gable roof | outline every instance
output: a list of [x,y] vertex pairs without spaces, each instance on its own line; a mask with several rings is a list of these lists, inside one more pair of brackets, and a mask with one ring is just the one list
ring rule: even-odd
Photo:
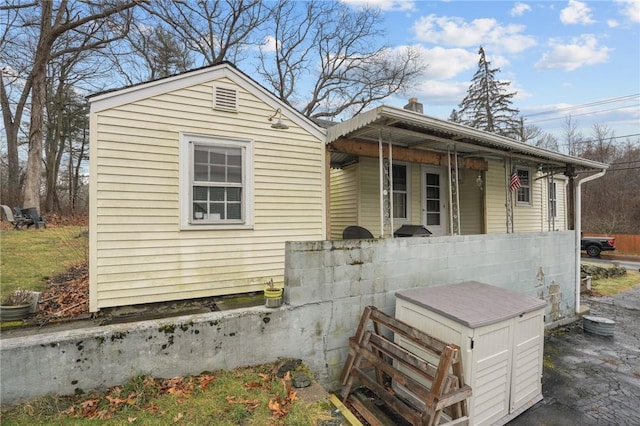
[[394,145],[417,149],[439,150],[445,152],[454,145],[458,153],[471,156],[489,156],[494,155],[525,159],[543,164],[563,166],[572,165],[578,170],[587,171],[604,170],[608,168],[607,164],[562,154],[557,152],[525,144],[509,138],[460,124],[428,116],[414,111],[388,106],[380,106],[337,124],[327,129],[327,144],[342,138],[349,138],[378,143],[381,137],[385,144],[390,142]]
[[254,95],[275,110],[280,109],[287,118],[319,139],[324,139],[326,135],[326,130],[318,125],[313,121],[279,99],[258,83],[229,62],[220,63],[179,74],[114,90],[99,93],[88,96],[92,113],[98,112],[154,96],[223,78],[228,78],[236,84]]

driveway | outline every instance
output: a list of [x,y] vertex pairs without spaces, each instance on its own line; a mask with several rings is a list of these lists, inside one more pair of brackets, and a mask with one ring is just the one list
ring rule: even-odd
[[553,331],[545,338],[545,362],[543,376],[543,400],[508,424],[511,425],[532,425],[559,426],[574,425],[578,426],[601,425],[640,425],[640,285],[613,297],[583,297],[582,302],[592,307],[590,315],[612,319],[615,323],[615,332],[613,337],[600,336],[583,331],[581,321]]

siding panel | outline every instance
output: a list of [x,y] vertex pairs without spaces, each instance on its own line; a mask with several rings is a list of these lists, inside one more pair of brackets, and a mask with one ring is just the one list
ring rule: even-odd
[[[284,131],[272,129],[267,119],[275,109],[245,89],[245,83],[238,85],[240,111],[236,113],[212,109],[213,84],[235,85],[233,79],[225,78],[220,80],[166,93],[92,114],[92,203],[92,246],[91,262],[92,310],[135,303],[147,303],[259,290],[269,278],[282,283],[284,263],[284,242],[292,240],[321,240],[324,235],[324,142],[282,116],[290,128]],[[223,230],[179,230],[180,201],[179,158],[180,132],[253,141],[253,229]]]

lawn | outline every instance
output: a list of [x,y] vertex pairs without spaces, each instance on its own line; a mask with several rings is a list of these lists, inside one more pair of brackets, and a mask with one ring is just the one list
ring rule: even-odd
[[[159,379],[143,376],[134,377],[127,383],[100,393],[62,397],[47,396],[0,411],[0,422],[3,426],[16,425],[87,425],[94,424],[117,425],[133,424],[148,425],[240,425],[298,425],[303,426],[329,424],[340,424],[331,414],[333,407],[328,401],[306,402],[297,396],[296,389],[292,387],[291,372],[279,375],[276,363],[227,371],[217,371],[190,377],[177,377],[169,379]],[[305,367],[301,364],[297,369],[303,372]]]
[[640,272],[636,271],[627,270],[626,275],[614,278],[604,278],[592,281],[592,291],[598,295],[607,296],[612,296],[640,284]]
[[45,229],[25,229],[18,231],[4,227],[0,229],[1,249],[0,265],[2,272],[0,279],[0,299],[20,288],[28,290],[41,291],[47,288],[47,280],[66,271],[73,265],[86,261],[88,257],[88,235],[86,227],[76,226],[66,226],[56,227],[50,226]]

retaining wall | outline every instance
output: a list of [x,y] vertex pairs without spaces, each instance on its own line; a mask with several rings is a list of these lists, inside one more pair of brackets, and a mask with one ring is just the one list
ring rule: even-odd
[[395,292],[418,286],[442,285],[469,280],[476,280],[547,300],[546,322],[568,321],[575,316],[575,241],[573,231],[548,233],[477,235],[471,236],[304,242],[294,242],[286,244],[285,287],[285,304],[282,308],[270,309],[261,307],[91,328],[0,340],[0,397],[3,405],[16,403],[48,393],[67,394],[120,384],[136,375],[145,374],[161,377],[195,374],[207,371],[271,362],[283,357],[302,358],[323,386],[330,390],[340,389],[339,376],[348,352],[348,338],[354,333],[364,306],[373,305],[389,314],[394,315]]

